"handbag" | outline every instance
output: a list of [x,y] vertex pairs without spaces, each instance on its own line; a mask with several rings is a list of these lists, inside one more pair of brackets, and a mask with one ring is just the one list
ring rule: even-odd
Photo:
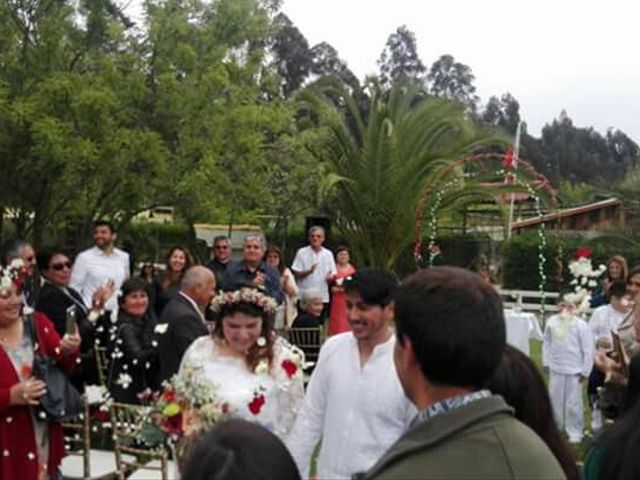
[[[34,356],[32,368],[32,375],[46,384],[46,393],[39,400],[40,404],[36,407],[37,411],[36,418],[53,421],[59,421],[69,419],[77,416],[83,412],[84,404],[81,394],[70,382],[65,373],[58,367],[56,362],[53,358],[43,355],[40,350],[34,348]],[[28,320],[32,341],[41,345],[33,317],[29,316]]]

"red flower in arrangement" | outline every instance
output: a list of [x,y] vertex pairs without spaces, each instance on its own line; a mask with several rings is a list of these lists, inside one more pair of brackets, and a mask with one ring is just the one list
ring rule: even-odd
[[228,413],[229,409],[229,407],[228,403],[223,403],[221,407],[221,410],[223,414],[224,414]]
[[592,250],[588,247],[584,246],[580,246],[576,251],[574,255],[574,260],[578,260],[580,258],[586,258],[588,259],[592,257]]
[[104,411],[100,409],[97,409],[99,410],[95,413],[94,418],[96,421],[104,423],[110,421],[110,415],[108,411]]
[[162,422],[162,426],[167,433],[171,436],[175,436],[180,437],[182,434],[183,417],[182,412],[177,414],[169,417],[165,417]]
[[175,401],[176,395],[174,390],[166,390],[162,395],[165,401],[166,400],[167,402],[171,402]]
[[295,375],[298,369],[297,365],[292,361],[288,359],[284,359],[282,363],[282,367],[285,371],[288,377],[291,378]]
[[253,415],[258,415],[260,412],[266,401],[264,395],[255,395],[253,399],[248,405],[249,410],[250,410]]

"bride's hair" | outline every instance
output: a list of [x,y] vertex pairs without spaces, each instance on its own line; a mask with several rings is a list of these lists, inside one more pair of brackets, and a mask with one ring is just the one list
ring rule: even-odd
[[245,302],[238,302],[236,303],[228,303],[221,305],[220,309],[217,315],[213,335],[217,338],[224,340],[223,325],[224,318],[231,316],[237,313],[242,313],[248,316],[262,319],[262,327],[260,336],[265,339],[265,343],[262,347],[256,343],[248,350],[245,360],[248,369],[253,372],[262,359],[267,359],[270,368],[273,360],[273,347],[275,339],[275,335],[273,329],[273,317],[269,312],[253,303]]

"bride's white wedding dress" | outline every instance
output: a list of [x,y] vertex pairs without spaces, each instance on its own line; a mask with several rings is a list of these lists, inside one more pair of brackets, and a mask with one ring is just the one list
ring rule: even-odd
[[243,358],[233,357],[223,354],[215,340],[210,336],[204,336],[195,340],[186,351],[180,366],[179,376],[190,374],[196,376],[196,380],[208,382],[214,387],[216,397],[219,401],[227,404],[229,414],[233,417],[257,422],[283,439],[292,427],[304,396],[303,378],[301,353],[279,337],[274,344],[274,357],[270,370],[265,362],[259,365],[254,372],[249,371]]

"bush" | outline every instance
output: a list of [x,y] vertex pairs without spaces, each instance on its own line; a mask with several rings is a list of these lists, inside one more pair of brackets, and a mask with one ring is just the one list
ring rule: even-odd
[[[594,267],[605,262],[611,256],[616,254],[625,256],[631,268],[640,258],[640,249],[632,247],[623,248],[612,244],[592,241],[581,236],[556,236],[547,232],[546,239],[545,257],[546,291],[562,291],[568,289],[571,278],[568,268],[568,264],[572,259],[575,252],[580,246],[587,245],[593,250],[592,262]],[[540,277],[538,268],[539,262],[539,238],[537,233],[514,236],[509,242],[504,242],[501,249],[502,257],[502,287],[510,289],[533,290],[539,289]]]

